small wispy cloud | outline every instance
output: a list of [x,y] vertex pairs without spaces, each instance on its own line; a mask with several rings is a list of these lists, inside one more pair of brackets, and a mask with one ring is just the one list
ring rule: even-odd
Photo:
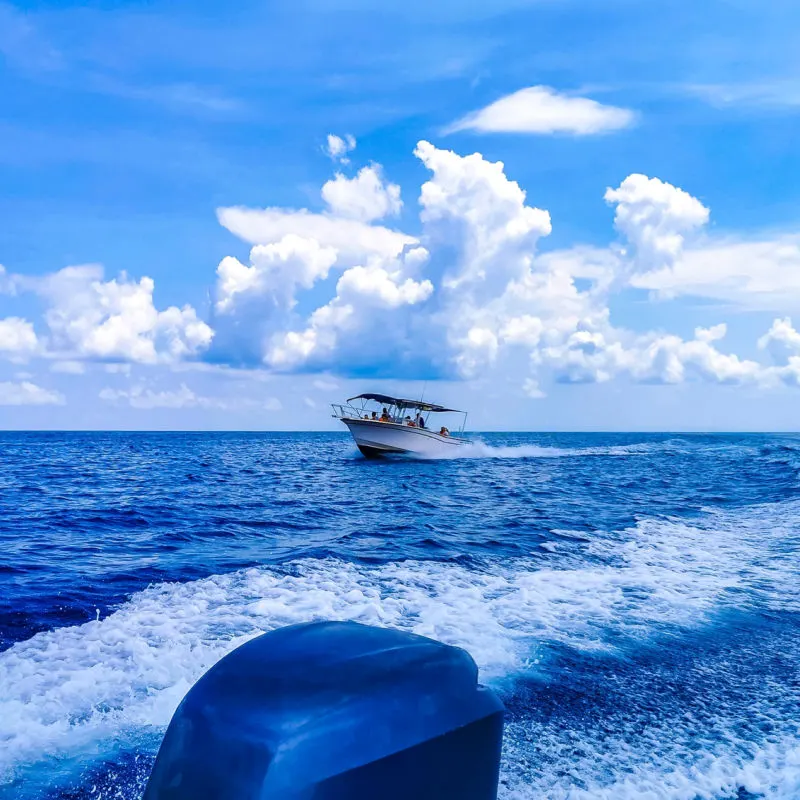
[[350,163],[347,154],[356,148],[356,138],[351,134],[347,134],[343,137],[333,134],[328,134],[323,150],[328,157],[343,164]]
[[51,372],[76,375],[83,375],[86,371],[86,367],[83,362],[71,360],[61,360],[53,363],[50,368]]
[[633,125],[636,119],[636,113],[628,109],[602,104],[589,98],[567,95],[545,86],[532,86],[505,96],[485,107],[467,115],[445,128],[444,134],[470,130],[485,133],[515,133],[592,135],[619,130]]
[[243,101],[225,95],[213,88],[191,83],[177,83],[141,86],[122,82],[102,75],[94,74],[86,81],[86,88],[97,93],[133,100],[157,104],[170,111],[181,113],[198,113],[214,116],[239,116],[247,110]]
[[793,108],[800,107],[800,81],[780,79],[772,81],[728,83],[688,84],[682,87],[684,92],[695,96],[711,105],[719,107],[735,106],[771,108]]
[[0,0],[0,55],[9,66],[40,82],[53,82],[92,93],[155,104],[175,113],[191,113],[209,116],[241,116],[246,109],[243,101],[225,95],[216,88],[189,82],[168,82],[161,84],[142,85],[132,80],[127,81],[95,69],[89,69],[81,59],[60,50],[52,42],[32,14],[26,13]]
[[328,378],[321,378],[313,381],[313,387],[321,391],[328,392],[337,390],[339,388],[339,384],[335,381]]
[[99,393],[99,399],[118,405],[127,405],[133,408],[142,410],[199,408],[208,410],[213,409],[225,411],[280,411],[283,407],[279,399],[274,397],[259,398],[235,397],[211,397],[198,395],[183,382],[177,389],[157,391],[140,384],[126,389],[103,388]]
[[0,2],[0,53],[11,66],[28,72],[51,72],[64,66],[61,54],[34,25],[28,15],[7,3]]

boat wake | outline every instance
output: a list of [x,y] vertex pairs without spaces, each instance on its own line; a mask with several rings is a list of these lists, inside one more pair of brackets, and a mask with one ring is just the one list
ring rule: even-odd
[[[741,788],[772,798],[795,797],[800,785],[800,762],[794,709],[800,697],[791,677],[800,664],[800,645],[788,636],[770,638],[752,631],[730,646],[718,647],[725,630],[741,631],[753,622],[728,619],[749,606],[755,615],[797,613],[800,603],[791,589],[799,578],[797,561],[784,543],[796,540],[797,503],[710,516],[700,525],[646,519],[631,529],[575,538],[570,561],[552,553],[552,567],[528,560],[486,562],[482,569],[427,560],[364,566],[337,559],[294,561],[282,567],[257,567],[180,584],[163,583],[141,591],[104,619],[41,633],[0,653],[0,797],[30,798],[53,783],[59,770],[67,783],[89,765],[141,752],[148,758],[175,708],[192,683],[223,655],[259,633],[287,624],[318,619],[350,619],[412,631],[467,648],[480,664],[482,678],[503,691],[510,713],[501,797],[507,800],[540,796],[574,798],[663,796],[668,798],[735,797]],[[141,769],[120,786],[118,777],[112,796],[135,800],[140,794]],[[765,679],[777,675],[782,663],[787,681]],[[661,693],[654,706],[653,685]]]
[[532,445],[491,445],[479,439],[475,439],[460,447],[451,449],[451,451],[417,457],[424,460],[494,459],[525,459],[597,456],[623,456],[647,454],[670,447],[670,443],[637,443],[629,445],[615,445],[603,447],[566,448]]

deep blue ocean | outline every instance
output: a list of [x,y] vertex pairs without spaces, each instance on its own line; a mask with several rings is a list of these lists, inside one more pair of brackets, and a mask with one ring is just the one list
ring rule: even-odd
[[139,799],[163,731],[183,694],[210,665],[246,639],[281,625],[314,619],[351,619],[410,630],[467,648],[508,708],[500,798],[532,798],[800,798],[800,435],[708,435],[486,434],[452,460],[367,461],[343,434],[0,433],[0,798]]

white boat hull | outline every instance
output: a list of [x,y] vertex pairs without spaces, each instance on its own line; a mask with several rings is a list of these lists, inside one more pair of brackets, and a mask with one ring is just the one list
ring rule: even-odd
[[464,444],[464,440],[455,437],[443,436],[431,430],[394,423],[343,418],[342,422],[348,427],[359,449],[365,456],[372,457],[388,454],[405,454],[425,456],[440,456],[455,452],[456,448]]

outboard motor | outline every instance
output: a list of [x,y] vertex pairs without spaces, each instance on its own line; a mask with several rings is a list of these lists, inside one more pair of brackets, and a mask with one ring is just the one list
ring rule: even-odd
[[504,710],[497,696],[477,683],[477,666],[464,650],[408,633],[347,622],[322,622],[285,627],[255,638],[226,656],[201,677],[179,706],[165,734],[143,800],[496,800]]

